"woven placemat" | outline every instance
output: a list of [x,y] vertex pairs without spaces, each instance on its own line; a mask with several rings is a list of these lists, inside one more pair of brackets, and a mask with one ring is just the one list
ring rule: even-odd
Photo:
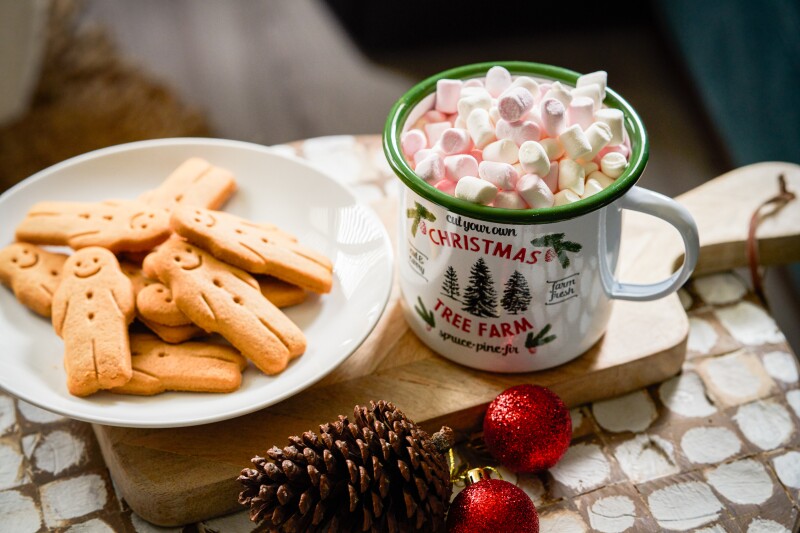
[[184,136],[207,136],[210,132],[204,114],[185,105],[171,89],[140,67],[125,61],[105,30],[87,22],[83,16],[83,3],[78,0],[53,0],[46,35],[47,43],[41,74],[27,113],[12,122],[0,126],[0,192],[41,169],[73,156],[107,146],[144,139]]

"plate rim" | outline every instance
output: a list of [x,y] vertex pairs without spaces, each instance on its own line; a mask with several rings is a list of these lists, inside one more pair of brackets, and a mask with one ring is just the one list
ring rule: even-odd
[[0,389],[18,399],[50,412],[72,419],[89,423],[118,427],[148,429],[160,429],[186,427],[215,423],[243,416],[276,404],[308,389],[338,368],[360,348],[373,331],[384,314],[392,293],[395,270],[394,249],[386,228],[373,208],[357,197],[349,185],[340,181],[319,167],[298,156],[275,150],[268,146],[246,141],[218,138],[190,137],[169,138],[142,140],[105,147],[75,156],[45,168],[24,179],[0,194],[0,204],[22,189],[47,177],[63,168],[112,154],[155,147],[174,146],[209,146],[239,148],[256,151],[291,161],[319,174],[343,191],[377,226],[381,239],[381,247],[386,255],[388,271],[384,273],[388,282],[382,294],[378,294],[380,303],[379,308],[373,319],[334,365],[300,383],[296,386],[264,402],[255,402],[227,412],[208,416],[196,415],[186,416],[176,421],[161,422],[157,420],[141,421],[81,414],[70,410],[44,405],[30,395],[18,394],[19,389],[11,390],[0,381]]

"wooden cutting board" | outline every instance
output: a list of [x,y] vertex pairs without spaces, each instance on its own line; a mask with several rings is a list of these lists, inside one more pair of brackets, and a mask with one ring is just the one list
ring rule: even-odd
[[[160,525],[176,525],[194,522],[239,509],[236,476],[254,454],[263,454],[272,444],[284,446],[288,437],[335,419],[338,414],[351,414],[354,405],[378,399],[391,400],[432,433],[445,423],[460,432],[479,430],[486,405],[503,389],[519,383],[537,383],[551,388],[570,406],[615,396],[661,381],[679,372],[684,358],[689,321],[675,294],[654,302],[615,302],[607,333],[591,350],[576,360],[558,368],[530,374],[492,374],[459,366],[429,351],[405,325],[396,289],[384,315],[366,342],[343,365],[315,386],[278,404],[243,417],[209,425],[169,429],[133,429],[94,425],[94,429],[116,486],[133,510],[147,520]],[[778,192],[777,175],[784,172],[792,190],[800,192],[800,166],[781,163],[762,163],[732,171],[678,198],[693,214],[700,230],[701,256],[696,273],[706,273],[746,265],[745,242],[750,215],[758,205]],[[625,214],[620,272],[622,280],[644,282],[665,278],[682,257],[681,237],[668,224],[638,213]],[[777,264],[800,260],[800,199],[762,223],[759,230],[762,264]],[[395,232],[394,206],[389,203],[376,206],[392,236]]]

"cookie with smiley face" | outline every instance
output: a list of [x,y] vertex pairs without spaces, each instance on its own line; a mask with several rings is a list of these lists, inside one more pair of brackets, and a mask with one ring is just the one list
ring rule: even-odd
[[219,209],[236,190],[236,184],[233,174],[224,168],[218,167],[201,158],[190,158],[173,171],[159,187],[141,195],[139,199],[151,206],[165,208],[170,211],[177,205],[197,206],[212,209]]
[[145,259],[143,266],[145,275],[158,279],[170,288],[176,305],[193,322],[208,332],[219,333],[266,374],[274,374],[283,370],[291,359],[303,353],[306,347],[306,340],[301,330],[285,315],[262,295],[258,284],[252,276],[245,271],[222,262],[203,250],[177,237],[173,236]]
[[163,241],[170,235],[168,212],[162,208],[154,208],[138,201],[121,200],[92,203],[76,202],[41,202],[34,205],[16,230],[17,240],[36,244],[63,245],[69,246],[76,250],[91,246],[100,246],[115,252],[133,252],[149,250]]
[[41,316],[50,317],[52,300],[53,295],[61,280],[62,267],[67,258],[64,254],[49,252],[35,245],[27,243],[14,243],[0,250],[0,282],[10,287],[19,301]]
[[130,380],[132,373],[128,328],[135,315],[134,293],[131,281],[121,270],[116,257],[108,249],[97,247],[88,247],[77,251],[66,260],[63,269],[62,280],[53,297],[52,310],[52,321],[55,331],[65,342],[64,365],[67,376],[67,386],[70,393],[77,396],[86,396],[102,389],[109,389],[123,385]]
[[173,230],[188,241],[205,250],[220,260],[255,274],[267,274],[307,290],[318,293],[328,293],[332,288],[332,263],[321,254],[287,238],[286,234],[273,230],[262,224],[254,223],[231,214],[186,206],[174,209],[170,221]]

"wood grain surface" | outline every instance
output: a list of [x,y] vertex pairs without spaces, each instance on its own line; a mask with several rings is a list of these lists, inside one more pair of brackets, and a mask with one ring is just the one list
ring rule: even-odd
[[[283,402],[247,416],[210,425],[170,429],[134,429],[94,426],[103,455],[119,490],[136,513],[155,524],[168,525],[188,523],[235,510],[238,487],[235,477],[251,456],[277,444],[283,445],[287,436],[318,427],[320,423],[351,412],[353,405],[376,399],[388,399],[399,405],[410,417],[433,432],[442,423],[462,432],[478,429],[486,405],[500,392],[511,385],[531,382],[551,387],[570,406],[619,395],[666,379],[680,370],[686,350],[688,319],[676,295],[645,303],[616,302],[606,334],[587,354],[566,365],[538,373],[505,375],[488,373],[461,367],[431,352],[406,328],[396,290],[387,310],[373,333],[352,357],[319,384]],[[750,213],[777,190],[777,174],[783,171],[792,189],[800,191],[800,166],[766,162],[730,172],[677,199],[693,213],[701,232],[701,268],[705,272],[739,266]],[[619,267],[622,280],[643,282],[663,278],[681,258],[680,237],[666,223],[635,213],[627,213],[623,225],[623,249]],[[800,211],[795,204],[765,221],[760,229],[762,260],[768,264],[800,259]],[[377,208],[393,236],[391,205],[384,200]]]

